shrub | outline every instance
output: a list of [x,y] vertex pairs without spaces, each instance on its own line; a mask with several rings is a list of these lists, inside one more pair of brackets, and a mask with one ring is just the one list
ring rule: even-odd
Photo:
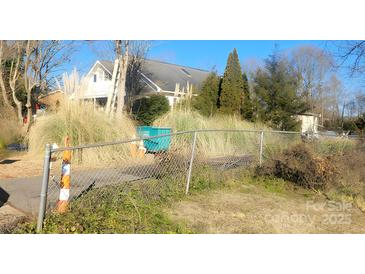
[[132,111],[136,119],[137,120],[144,125],[150,125],[159,117],[169,111],[169,104],[168,100],[165,96],[161,95],[152,95],[149,97],[144,97],[135,101],[133,105]]
[[315,155],[314,151],[305,144],[298,144],[284,151],[266,163],[262,168],[258,168],[257,173],[260,175],[272,175],[292,182],[303,187],[313,189],[324,189],[331,183],[335,182],[337,174],[336,169],[328,157],[322,157]]
[[345,120],[343,123],[343,130],[346,131],[351,131],[353,132],[357,130],[358,129],[356,125],[355,121],[348,119],[350,120]]

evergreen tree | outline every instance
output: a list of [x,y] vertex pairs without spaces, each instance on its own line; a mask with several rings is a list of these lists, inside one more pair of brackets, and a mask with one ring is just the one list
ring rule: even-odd
[[218,77],[216,72],[211,72],[207,78],[204,82],[201,89],[200,93],[197,97],[193,98],[193,108],[199,111],[202,115],[209,116],[213,115],[216,112],[217,108],[219,88],[220,77],[219,76]]
[[243,91],[241,97],[241,114],[243,118],[247,120],[252,121],[254,117],[253,116],[253,106],[252,99],[250,95],[248,80],[246,73],[243,73],[242,77],[243,79]]
[[220,112],[226,114],[240,114],[240,111],[242,103],[242,96],[244,85],[242,75],[241,67],[239,62],[238,55],[235,48],[232,53],[230,53],[228,58],[226,67],[222,81],[221,91],[220,96]]
[[268,122],[270,126],[271,126],[281,130],[295,130],[299,126],[294,116],[301,113],[305,112],[308,108],[303,99],[297,94],[298,86],[298,77],[293,71],[290,65],[276,53],[273,53],[265,62],[265,70],[258,70],[255,77],[255,94],[258,105],[257,113],[261,121]]

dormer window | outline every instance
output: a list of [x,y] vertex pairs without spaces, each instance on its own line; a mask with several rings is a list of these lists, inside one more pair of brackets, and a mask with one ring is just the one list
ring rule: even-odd
[[93,76],[93,82],[97,82],[97,75],[95,73]]
[[182,68],[181,67],[181,71],[189,77],[191,77],[191,75],[186,69]]

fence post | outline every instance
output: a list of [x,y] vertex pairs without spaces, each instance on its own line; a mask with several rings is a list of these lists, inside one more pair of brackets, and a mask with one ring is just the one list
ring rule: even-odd
[[191,154],[191,158],[190,160],[188,173],[187,177],[186,190],[185,194],[188,194],[190,183],[192,170],[195,153],[196,142],[197,132],[198,131],[195,131],[193,136],[193,140]]
[[261,168],[262,164],[263,150],[264,132],[262,130],[260,133],[260,144],[259,159],[259,165]]
[[40,200],[39,211],[37,223],[37,233],[41,232],[46,209],[47,198],[47,194],[49,178],[50,164],[51,152],[51,148],[50,144],[46,144],[45,151],[43,169],[42,185],[41,189]]

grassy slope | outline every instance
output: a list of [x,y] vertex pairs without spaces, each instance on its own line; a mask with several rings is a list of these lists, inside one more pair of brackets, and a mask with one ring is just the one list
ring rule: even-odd
[[[106,195],[108,203],[101,203],[93,209],[75,206],[71,212],[63,215],[53,214],[46,219],[44,233],[51,233],[365,233],[365,216],[357,208],[353,208],[348,212],[334,212],[321,206],[326,205],[326,200],[322,195],[297,187],[283,180],[264,177],[256,178],[246,171],[238,170],[225,172],[218,177],[216,173],[205,170],[204,175],[195,176],[191,186],[190,196],[186,196],[176,188],[168,189],[162,188],[157,191],[161,194],[158,199],[145,199],[138,190],[110,199],[110,195]],[[328,224],[325,219],[328,214],[335,214],[335,218],[340,218],[343,213],[350,214],[352,224]],[[21,227],[16,232],[25,233],[34,232],[35,222]],[[308,207],[308,203],[316,205],[319,210],[312,206]],[[298,216],[303,219],[297,221]]]

